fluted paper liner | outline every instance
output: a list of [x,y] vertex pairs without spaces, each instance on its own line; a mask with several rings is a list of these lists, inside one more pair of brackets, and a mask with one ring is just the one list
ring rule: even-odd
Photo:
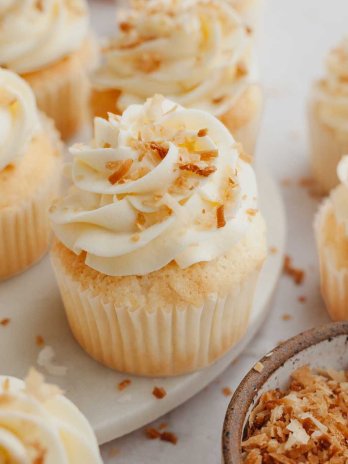
[[310,136],[310,145],[311,159],[313,174],[322,192],[326,194],[339,183],[337,175],[337,166],[342,156],[348,153],[348,133],[333,129],[323,123],[320,118],[317,106],[318,100],[314,92],[310,100],[308,109]]
[[51,256],[70,327],[76,339],[85,351],[92,357],[103,364],[119,371],[132,374],[148,376],[169,376],[187,373],[207,366],[215,361],[239,341],[246,332],[259,270],[252,272],[226,296],[211,295],[201,307],[173,307],[157,311],[153,311],[143,306],[135,310],[117,307],[117,288],[114,303],[103,301],[103,295],[93,296],[90,290],[84,288],[65,271],[59,259],[53,252]]
[[[330,316],[334,321],[348,320],[348,268],[343,267],[338,268],[335,262],[335,257],[333,252],[325,241],[324,237],[325,221],[329,212],[331,207],[329,198],[323,202],[316,217],[315,226],[319,256],[320,266],[321,292]],[[335,251],[339,253],[340,250]]]
[[96,48],[94,44],[94,37],[85,42],[81,49],[55,64],[37,72],[27,74],[23,76],[31,86],[35,94],[38,106],[41,110],[54,120],[56,126],[64,140],[74,135],[85,122],[86,124],[88,117],[88,99],[90,88],[88,73],[95,66],[97,59]]
[[0,280],[11,276],[23,271],[28,267],[40,259],[47,251],[50,239],[51,233],[48,217],[48,210],[54,197],[57,196],[59,189],[59,169],[57,169],[57,173],[45,182],[33,197],[27,199],[20,204],[0,211],[0,232],[2,245],[0,249]]

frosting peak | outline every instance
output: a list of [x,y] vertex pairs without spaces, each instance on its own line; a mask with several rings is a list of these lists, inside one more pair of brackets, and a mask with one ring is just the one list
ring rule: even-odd
[[35,71],[61,59],[68,54],[78,49],[87,33],[88,25],[88,14],[85,0],[2,0],[0,7],[0,65],[5,66],[21,74]]
[[8,70],[0,69],[0,171],[10,164],[14,162],[24,154],[28,144],[40,126],[38,113],[34,95],[30,87],[24,80],[14,73]]
[[229,131],[213,116],[200,110],[186,109],[157,95],[142,105],[132,105],[121,116],[109,115],[109,120],[96,118],[94,139],[91,145],[75,145],[70,149],[73,156],[72,175],[74,185],[67,196],[53,206],[51,212],[54,231],[61,242],[75,253],[86,252],[86,264],[108,276],[143,275],[159,269],[174,260],[180,267],[184,268],[201,261],[211,260],[229,250],[244,234],[256,214],[256,184],[252,168],[239,157],[238,147]]
[[142,103],[149,97],[158,92],[184,106],[208,110],[217,116],[223,114],[239,96],[250,80],[251,56],[251,38],[249,29],[244,24],[229,0],[137,0],[132,2],[130,9],[122,12],[119,19],[120,33],[118,37],[110,41],[104,53],[105,62],[94,77],[95,85],[102,88],[115,88],[121,91],[117,104],[120,111],[135,103]]
[[41,375],[32,370],[25,382],[16,378],[4,376],[0,376],[0,444],[1,456],[5,455],[5,462],[24,464],[34,463],[56,464],[102,464],[96,440],[91,428],[81,412],[69,400],[65,398],[57,387],[45,384]]

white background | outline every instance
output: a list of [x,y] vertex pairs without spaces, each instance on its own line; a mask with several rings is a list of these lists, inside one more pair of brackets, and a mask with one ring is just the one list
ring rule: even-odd
[[[281,186],[287,210],[288,228],[288,240],[287,251],[294,258],[294,263],[306,271],[306,277],[303,286],[297,286],[287,277],[282,277],[276,295],[273,308],[264,326],[254,341],[237,361],[216,381],[195,397],[154,424],[167,421],[170,430],[176,433],[179,440],[177,445],[146,439],[143,429],[101,447],[106,464],[148,464],[152,463],[179,464],[216,464],[220,463],[220,441],[223,419],[229,400],[220,392],[223,387],[235,388],[256,360],[280,341],[307,328],[328,321],[319,291],[318,267],[312,225],[318,201],[309,196],[307,190],[297,184],[299,179],[310,175],[308,157],[306,119],[306,99],[311,81],[322,73],[323,60],[327,51],[339,41],[347,31],[348,17],[348,0],[265,0],[264,22],[259,45],[260,74],[266,97],[266,102],[257,153],[258,160],[266,164],[280,183],[285,178],[290,178],[290,186]],[[100,32],[110,32],[113,18],[106,15],[104,24],[96,25]],[[110,4],[107,0],[94,2],[93,10]],[[302,294],[308,299],[304,304],[297,300]],[[286,321],[281,318],[285,314],[290,314],[292,318]]]

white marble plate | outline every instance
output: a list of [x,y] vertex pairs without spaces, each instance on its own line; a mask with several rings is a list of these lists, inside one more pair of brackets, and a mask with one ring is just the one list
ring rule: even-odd
[[[5,374],[23,377],[30,366],[35,366],[40,349],[35,342],[36,336],[41,334],[46,344],[52,346],[56,355],[56,363],[67,367],[67,374],[61,377],[46,375],[48,380],[58,384],[65,390],[67,395],[85,414],[90,421],[97,435],[100,444],[132,431],[154,420],[182,403],[201,390],[227,367],[241,352],[254,335],[266,316],[270,300],[281,270],[285,238],[285,220],[283,206],[278,190],[269,174],[263,170],[257,169],[262,211],[267,221],[269,245],[277,248],[278,252],[270,255],[264,266],[258,286],[249,331],[243,340],[221,360],[211,367],[193,374],[169,379],[149,379],[126,376],[103,367],[88,357],[74,340],[69,330],[60,298],[48,257],[21,275],[0,284],[0,319],[11,318],[9,325],[0,327],[0,374]],[[151,393],[154,385],[164,387],[168,394],[163,400],[156,400]],[[117,384],[126,377],[132,379],[132,385],[122,392],[117,391]]]

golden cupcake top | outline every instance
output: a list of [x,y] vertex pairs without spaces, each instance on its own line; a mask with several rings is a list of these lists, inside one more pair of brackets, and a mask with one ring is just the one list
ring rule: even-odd
[[95,436],[90,426],[85,418],[75,405],[66,398],[58,387],[44,383],[43,378],[37,371],[31,370],[24,382],[14,377],[0,376],[0,444],[1,456],[5,456],[6,462],[12,463],[79,464],[101,464],[102,462]]
[[68,195],[55,203],[51,210],[53,228],[59,240],[68,248],[77,254],[86,253],[86,264],[96,270],[111,276],[143,275],[162,268],[171,261],[175,261],[182,269],[198,262],[209,261],[223,254],[243,237],[258,213],[256,181],[251,166],[243,160],[243,153],[225,126],[209,113],[193,109],[185,109],[177,104],[160,96],[156,96],[142,105],[132,105],[120,116],[110,115],[108,120],[95,118],[94,140],[88,145],[78,144],[71,147],[73,185]]
[[89,19],[86,0],[2,0],[0,6],[0,66],[4,66],[22,74],[39,70],[77,50],[87,35]]
[[0,68],[0,171],[9,165],[15,163],[24,155],[29,143],[40,128],[39,116],[34,95],[30,87],[23,79],[13,72]]
[[160,93],[184,106],[207,110],[216,115],[224,114],[241,94],[252,77],[251,42],[251,31],[243,22],[229,0],[189,0],[184,2],[176,0],[133,0],[129,9],[122,11],[118,19],[119,35],[107,43],[104,52],[104,62],[94,77],[94,83],[97,88],[109,88],[121,90],[121,94],[116,104],[120,111],[135,103],[141,103],[156,93]]

